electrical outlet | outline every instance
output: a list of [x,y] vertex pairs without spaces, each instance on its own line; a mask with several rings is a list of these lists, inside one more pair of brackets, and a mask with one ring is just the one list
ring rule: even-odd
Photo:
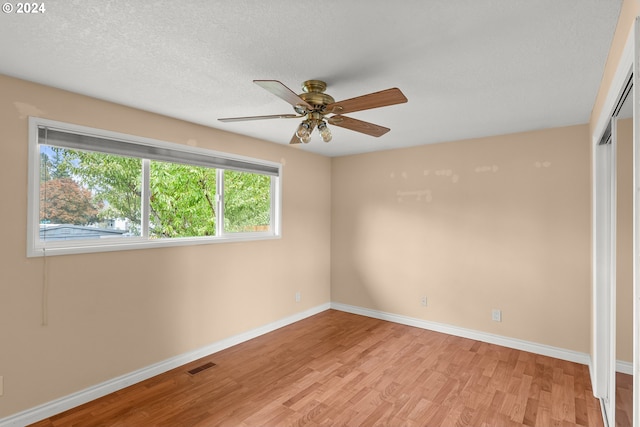
[[501,322],[502,321],[502,317],[501,310],[497,309],[493,309],[492,312],[492,320],[497,322]]
[[422,296],[421,299],[421,305],[426,307],[427,305],[427,296]]
[[299,291],[295,293],[295,302],[298,303],[301,301],[301,294]]

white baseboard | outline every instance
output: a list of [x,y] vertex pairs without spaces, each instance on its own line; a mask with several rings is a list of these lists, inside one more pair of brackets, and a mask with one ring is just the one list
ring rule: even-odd
[[565,360],[590,366],[590,358],[589,354],[531,342],[492,334],[459,327],[380,311],[338,303],[331,303],[331,308],[337,310],[407,325],[460,337],[467,338],[533,353]]
[[265,334],[303,319],[327,310],[331,307],[328,303],[307,310],[240,334],[222,340],[190,352],[182,354],[96,385],[72,394],[15,414],[0,420],[0,427],[21,427],[52,416],[152,377],[201,358]]
[[625,374],[629,375],[633,375],[633,363],[619,360],[617,360],[616,365],[616,371]]

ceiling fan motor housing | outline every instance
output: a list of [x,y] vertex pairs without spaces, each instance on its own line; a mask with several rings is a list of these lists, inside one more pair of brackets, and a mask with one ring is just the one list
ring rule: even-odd
[[298,96],[309,104],[313,106],[315,111],[322,110],[327,105],[332,104],[335,102],[334,98],[327,94],[323,93],[326,88],[326,83],[319,80],[307,80],[302,85],[303,93]]

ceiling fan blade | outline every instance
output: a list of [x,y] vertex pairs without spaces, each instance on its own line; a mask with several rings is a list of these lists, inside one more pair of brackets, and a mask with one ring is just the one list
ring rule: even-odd
[[254,80],[253,82],[275,95],[287,102],[293,106],[301,105],[310,110],[314,108],[301,98],[289,88],[279,81],[275,80]]
[[255,120],[273,119],[280,118],[297,118],[304,117],[294,114],[281,114],[277,115],[272,115],[254,116],[244,117],[226,118],[222,118],[218,119],[219,121],[226,122],[246,121]]
[[326,106],[325,110],[329,113],[342,114],[375,108],[403,103],[408,101],[402,92],[397,87],[389,89],[333,103]]
[[337,115],[329,118],[328,122],[332,125],[344,128],[376,137],[380,137],[391,130],[388,128],[384,127],[367,122],[344,116]]

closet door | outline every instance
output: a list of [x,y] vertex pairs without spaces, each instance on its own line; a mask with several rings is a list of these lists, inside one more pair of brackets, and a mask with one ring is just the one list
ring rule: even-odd
[[605,134],[595,148],[594,155],[595,202],[594,274],[595,283],[594,292],[594,324],[595,342],[593,359],[594,365],[594,393],[601,401],[603,412],[607,425],[615,427],[615,355],[616,341],[615,306],[616,296],[615,292],[616,280],[615,260],[616,236],[616,200],[615,127],[616,119],[612,118]]

